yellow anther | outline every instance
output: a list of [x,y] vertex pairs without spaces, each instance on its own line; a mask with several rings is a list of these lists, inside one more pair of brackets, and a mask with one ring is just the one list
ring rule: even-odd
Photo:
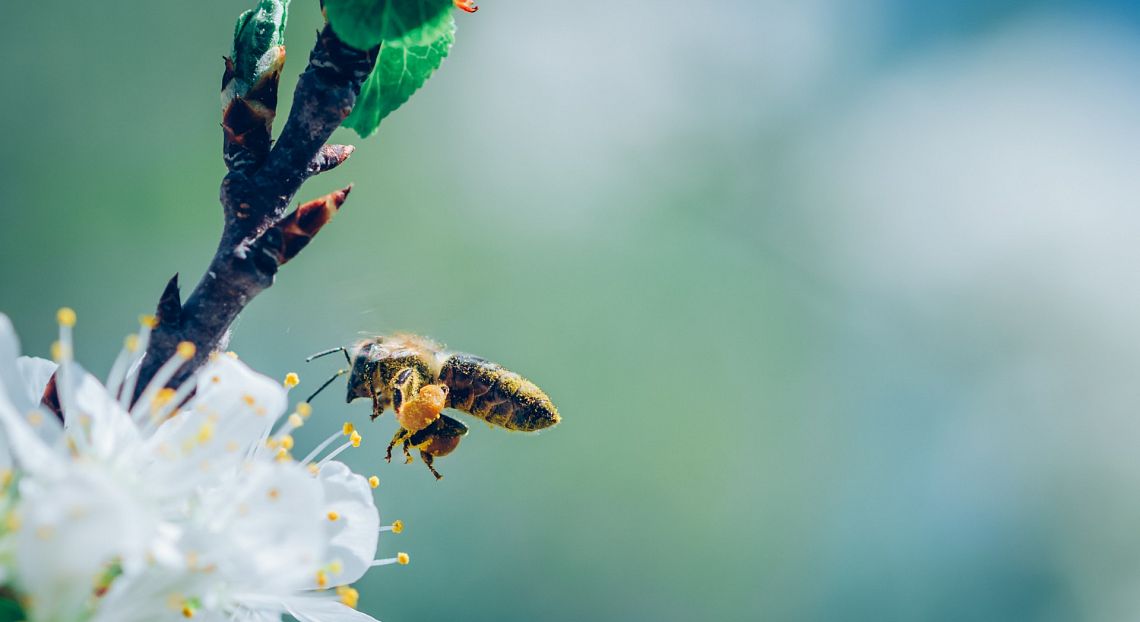
[[57,321],[61,326],[72,327],[76,324],[77,318],[75,311],[68,307],[62,307],[57,312]]
[[296,410],[299,415],[304,418],[308,418],[312,413],[312,408],[310,404],[306,402],[298,404]]
[[266,439],[266,446],[271,449],[275,449],[278,447],[279,443],[278,439],[274,437],[270,437]]
[[347,606],[355,609],[357,606],[359,598],[359,594],[357,590],[348,586],[340,586],[336,588],[336,592],[339,598],[340,602]]
[[179,357],[187,360],[192,359],[196,352],[196,346],[192,342],[186,341],[182,341],[177,345],[176,352]]
[[210,379],[212,383],[217,384],[221,382],[221,378],[217,375],[213,375]]
[[345,422],[342,427],[342,433],[347,436],[353,434],[355,429],[352,423],[348,422]]
[[402,520],[395,520],[392,525],[392,532],[395,534],[399,534],[403,532],[404,526]]
[[380,483],[378,476],[374,475],[368,478],[368,482],[370,486],[374,489],[378,487]]
[[195,613],[193,608],[188,605],[183,605],[181,612],[184,618],[193,618]]
[[292,413],[288,418],[288,423],[293,429],[298,428],[302,426],[304,422],[303,418],[297,413]]
[[296,387],[300,382],[298,374],[294,372],[289,372],[286,376],[283,383],[285,387],[290,388]]
[[252,406],[257,402],[253,395],[248,394],[244,394],[241,398],[245,404],[249,406]]
[[51,344],[51,355],[53,360],[57,361],[61,361],[63,357],[64,351],[63,345],[58,341],[56,341]]
[[316,583],[318,587],[323,588],[327,586],[328,582],[328,578],[327,573],[323,570],[318,570],[316,574]]
[[352,447],[356,448],[360,446],[362,440],[362,436],[357,432],[353,431],[350,437],[350,441],[352,445]]
[[156,410],[162,407],[171,401],[176,394],[175,390],[169,387],[164,387],[156,393],[153,399],[153,406]]
[[157,317],[153,315],[139,315],[139,322],[141,326],[152,329],[156,328],[158,324]]
[[287,450],[291,450],[294,446],[294,438],[290,435],[284,435],[280,440],[281,447]]
[[137,334],[132,334],[125,337],[124,342],[124,346],[127,351],[132,353],[138,350],[139,343],[139,339]]
[[339,560],[335,560],[328,565],[328,570],[335,575],[339,574],[343,572],[343,563]]
[[307,468],[309,472],[313,475],[319,474],[320,470],[320,466],[316,463],[310,463]]
[[397,563],[401,565],[407,565],[410,561],[409,554],[402,552],[397,553]]
[[328,511],[327,516],[328,520],[333,521],[335,521],[339,519],[339,514],[335,511]]
[[200,443],[206,443],[213,437],[215,430],[214,424],[210,422],[205,422],[199,429],[197,435],[197,441]]
[[290,460],[291,456],[289,452],[286,448],[282,447],[277,450],[275,458],[278,461],[282,462]]
[[232,351],[228,351],[224,354],[230,358],[236,360],[238,359],[238,355],[234,352]]
[[38,411],[33,411],[27,414],[26,418],[29,424],[33,427],[39,427],[43,422],[43,415]]

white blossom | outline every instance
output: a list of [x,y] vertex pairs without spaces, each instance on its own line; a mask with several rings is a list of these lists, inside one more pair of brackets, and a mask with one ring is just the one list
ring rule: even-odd
[[[358,594],[349,586],[373,566],[407,562],[407,556],[374,560],[379,533],[402,530],[399,522],[381,528],[372,490],[376,484],[331,458],[361,439],[348,423],[305,460],[292,459],[292,431],[304,424],[310,409],[303,403],[286,418],[288,388],[249,369],[234,357],[216,356],[176,389],[164,386],[194,354],[192,344],[180,344],[177,354],[164,364],[131,407],[137,370],[149,336],[149,318],[117,359],[106,383],[101,383],[73,361],[71,335],[76,315],[66,309],[60,311],[61,338],[54,348],[58,363],[19,355],[19,344],[9,319],[0,315],[0,586],[18,594],[30,622],[201,620],[269,621],[288,613],[299,619],[328,622],[373,620],[354,609]],[[60,413],[45,406],[45,390],[53,385]],[[336,450],[319,458],[338,436],[348,437]]]

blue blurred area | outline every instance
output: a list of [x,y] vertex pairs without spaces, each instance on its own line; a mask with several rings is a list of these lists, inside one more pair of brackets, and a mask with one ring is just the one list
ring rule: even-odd
[[[381,554],[407,549],[414,564],[377,570],[362,583],[361,607],[382,619],[1123,620],[1140,612],[1140,453],[1136,452],[1140,347],[1136,196],[1140,196],[1140,5],[1133,2],[876,2],[737,0],[562,4],[488,0],[476,16],[459,15],[458,44],[440,72],[368,142],[344,132],[336,140],[361,146],[348,164],[305,185],[299,200],[356,182],[344,211],[236,324],[233,346],[253,366],[276,377],[300,370],[306,391],[334,371],[335,362],[300,364],[312,352],[382,331],[413,330],[514,367],[543,386],[563,411],[564,424],[534,438],[475,426],[459,451],[437,463],[447,479],[436,485],[422,466],[386,465],[377,457],[393,428],[390,417],[366,424],[367,406],[325,396],[297,445],[307,448],[346,418],[361,423],[367,444],[347,458],[358,470],[380,474],[382,519],[404,519],[406,533],[381,540]],[[58,305],[79,310],[79,359],[105,370],[137,313],[148,311],[175,270],[189,289],[206,265],[221,224],[215,196],[222,172],[216,89],[230,24],[246,3],[206,0],[191,4],[12,4],[0,29],[6,68],[0,108],[0,308],[12,317],[30,353],[46,353]],[[320,20],[315,4],[293,4],[283,93],[290,91]]]

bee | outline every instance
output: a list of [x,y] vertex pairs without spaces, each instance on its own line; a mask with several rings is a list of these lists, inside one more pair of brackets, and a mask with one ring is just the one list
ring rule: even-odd
[[386,460],[391,461],[393,448],[400,443],[407,463],[414,461],[409,448],[417,449],[422,460],[438,481],[442,476],[433,465],[434,459],[452,453],[468,430],[465,424],[441,412],[447,407],[481,418],[491,425],[513,430],[531,432],[551,427],[560,421],[560,415],[549,397],[535,384],[498,364],[470,354],[449,351],[431,340],[411,334],[395,334],[363,340],[352,346],[336,348],[310,356],[307,361],[338,352],[344,353],[349,367],[338,371],[305,401],[309,401],[340,376],[348,374],[346,403],[361,398],[371,398],[373,421],[391,407],[400,426],[387,447]]

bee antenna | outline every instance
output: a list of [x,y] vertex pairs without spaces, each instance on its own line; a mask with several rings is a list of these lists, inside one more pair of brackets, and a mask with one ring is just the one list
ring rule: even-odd
[[342,369],[337,371],[334,375],[325,382],[304,401],[307,403],[311,403],[311,401],[334,381],[341,376],[348,373],[349,369]]
[[351,365],[351,360],[348,355],[346,348],[342,346],[334,348],[314,354],[306,358],[305,361],[307,363],[319,358],[338,352],[343,352],[347,360]]

